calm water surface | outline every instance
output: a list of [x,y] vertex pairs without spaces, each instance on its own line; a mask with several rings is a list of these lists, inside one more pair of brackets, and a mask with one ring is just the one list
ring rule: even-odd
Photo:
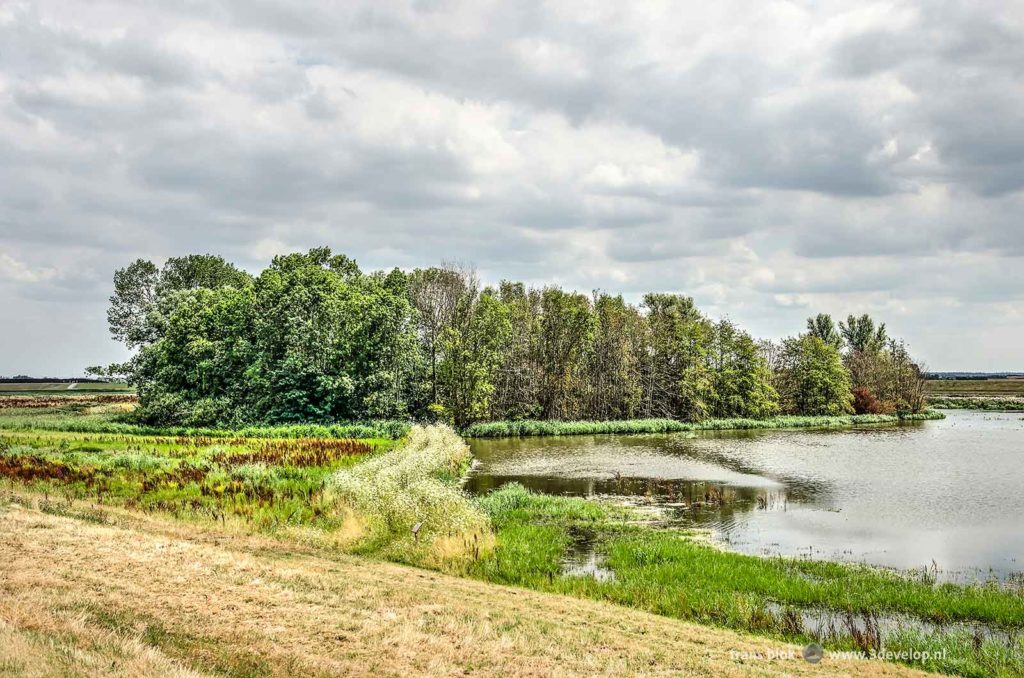
[[837,431],[714,432],[695,434],[537,438],[471,441],[478,463],[468,486],[479,494],[514,480],[536,491],[577,496],[608,495],[658,507],[686,526],[704,528],[735,550],[762,555],[788,555],[864,562],[903,569],[938,566],[942,579],[1004,579],[1024,570],[1024,414],[950,411],[944,421]]

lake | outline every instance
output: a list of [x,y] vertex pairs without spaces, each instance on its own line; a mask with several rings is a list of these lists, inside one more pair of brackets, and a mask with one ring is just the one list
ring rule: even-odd
[[948,411],[946,420],[828,431],[812,430],[683,433],[662,435],[551,437],[470,441],[477,462],[467,487],[479,494],[513,481],[540,492],[580,496],[608,496],[651,508],[682,526],[706,529],[729,548],[750,554],[794,556],[860,562],[902,569],[937,567],[939,579],[966,581],[1009,578],[1024,570],[1024,414],[965,411]]

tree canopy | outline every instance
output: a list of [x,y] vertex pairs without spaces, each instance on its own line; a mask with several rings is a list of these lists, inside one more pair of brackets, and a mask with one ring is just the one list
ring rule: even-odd
[[482,289],[473,270],[453,266],[365,273],[350,258],[319,248],[278,257],[255,278],[214,255],[194,255],[168,260],[162,268],[142,259],[116,272],[109,316],[111,334],[138,352],[125,368],[140,393],[140,416],[152,422],[198,425],[333,421],[378,418],[433,418],[464,425],[483,420],[536,418],[575,419],[766,417],[778,414],[843,414],[864,401],[859,386],[892,411],[921,409],[924,397],[914,388],[921,374],[903,344],[889,340],[884,327],[865,315],[836,325],[825,313],[808,320],[808,333],[776,343],[759,343],[729,319],[714,321],[702,314],[689,296],[661,293],[646,294],[638,306],[603,292],[586,295],[551,287],[534,289],[513,281]]

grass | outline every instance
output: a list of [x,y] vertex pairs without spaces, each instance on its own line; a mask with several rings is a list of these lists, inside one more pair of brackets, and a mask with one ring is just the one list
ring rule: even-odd
[[[343,555],[331,550],[208,526],[189,525],[112,508],[112,524],[101,525],[4,506],[0,514],[0,666],[14,675],[248,676],[407,675],[607,676],[630,675],[662,676],[919,675],[894,664],[828,658],[817,666],[799,657],[799,648],[779,641],[681,622],[599,602],[507,588],[473,580]],[[731,653],[776,658],[738,662]]]
[[[582,499],[539,495],[512,484],[483,498],[482,504],[491,516],[498,537],[494,552],[475,566],[473,575],[491,581],[614,602],[667,616],[804,642],[814,639],[828,641],[830,648],[866,650],[849,630],[840,628],[838,634],[825,639],[802,627],[800,610],[832,610],[855,621],[883,613],[941,624],[970,621],[1019,632],[1024,624],[1024,594],[994,586],[935,585],[931,579],[865,567],[818,561],[775,558],[769,559],[722,551],[689,534],[674,530],[652,528],[629,521],[621,509]],[[1024,641],[970,640],[952,631],[912,635],[905,633],[884,638],[885,648],[946,648],[944,662],[932,662],[931,669],[966,675],[1019,675],[1024,673]],[[599,543],[610,578],[565,575],[562,562],[569,545],[581,538]]]
[[1024,398],[1024,378],[1015,378],[1013,379],[944,380],[927,380],[926,385],[926,393],[931,397],[956,396],[966,397],[977,396],[990,396],[1019,397]]
[[701,422],[686,422],[670,419],[651,419],[608,421],[547,421],[531,420],[486,422],[472,425],[461,431],[465,437],[480,438],[609,434],[638,434],[679,432],[709,430],[742,430],[808,428],[834,428],[866,425],[899,423],[903,421],[941,419],[945,416],[932,409],[919,414],[898,415],[800,416],[782,416],[769,419],[748,419],[742,418],[712,419]]
[[325,425],[301,424],[270,426],[256,426],[233,429],[179,427],[155,427],[132,422],[125,406],[120,404],[111,405],[88,401],[69,403],[51,403],[46,407],[4,407],[0,403],[0,431],[43,431],[127,435],[220,438],[350,438],[371,439],[384,438],[396,440],[406,435],[410,428],[408,421],[386,420]]
[[965,409],[991,411],[1004,411],[1009,412],[1024,411],[1024,398],[986,397],[946,397],[944,398],[930,398],[930,405],[937,409]]
[[353,512],[353,519],[367,530],[361,550],[377,552],[386,550],[392,559],[416,562],[423,561],[423,554],[416,553],[416,546],[437,547],[437,541],[451,536],[452,540],[444,546],[446,558],[467,553],[474,543],[478,548],[491,531],[487,517],[460,488],[461,479],[468,469],[472,457],[468,445],[450,428],[441,425],[413,428],[406,440],[395,449],[333,474],[326,482],[326,494]]
[[0,382],[0,395],[14,394],[21,395],[34,395],[39,394],[56,395],[62,392],[73,394],[80,392],[103,393],[131,393],[135,390],[127,384],[112,382],[75,382],[74,389],[68,389],[72,382]]
[[101,434],[73,434],[45,431],[9,433],[0,437],[0,476],[30,491],[54,494],[54,506],[86,498],[99,504],[121,506],[149,512],[158,511],[181,518],[238,519],[260,530],[311,524],[328,530],[341,523],[323,494],[324,480],[331,474],[395,443],[387,439],[162,437]]
[[[467,445],[446,427],[414,427],[402,441],[302,437],[166,436],[24,428],[0,433],[0,476],[7,477],[9,498],[20,492],[31,492],[40,509],[54,518],[73,516],[83,525],[110,528],[126,508],[138,515],[168,515],[184,520],[198,535],[214,526],[273,536],[296,548],[319,544],[345,551],[467,575],[473,579],[619,604],[619,615],[636,614],[626,608],[802,643],[815,636],[800,620],[804,610],[828,610],[862,620],[885,613],[940,624],[966,621],[1009,630],[1017,639],[1024,628],[1024,595],[1019,590],[989,586],[936,585],[933,579],[842,564],[788,559],[765,559],[717,550],[693,534],[647,525],[629,509],[587,500],[531,494],[520,486],[510,486],[474,500],[458,488],[471,459]],[[931,668],[969,675],[1024,674],[1024,648],[1019,640],[969,639],[947,628],[916,639],[904,634],[884,638],[884,647],[913,647],[913,641],[947,649],[944,659]],[[595,542],[610,579],[568,575],[563,564],[568,552],[579,542]],[[825,639],[831,649],[873,649],[852,624]],[[0,430],[8,420],[59,422],[59,417],[80,416],[65,412],[0,412]],[[188,640],[190,651],[176,654],[159,644],[173,658],[193,658],[202,648]],[[190,580],[177,591],[179,596],[195,596],[199,585]],[[316,579],[301,595],[320,595],[321,581]],[[108,603],[125,605],[116,595]]]

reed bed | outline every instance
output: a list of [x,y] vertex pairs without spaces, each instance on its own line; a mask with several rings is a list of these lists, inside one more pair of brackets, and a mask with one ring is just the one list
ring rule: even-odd
[[938,409],[963,409],[989,411],[1018,412],[1024,411],[1024,397],[947,397],[943,398],[932,398],[928,401],[932,407]]
[[901,415],[872,414],[837,416],[782,416],[769,419],[748,419],[744,418],[712,419],[700,422],[687,422],[669,419],[612,420],[608,421],[550,421],[532,420],[485,422],[472,425],[463,430],[463,436],[471,438],[484,438],[613,434],[633,434],[666,433],[709,430],[743,430],[813,428],[839,428],[865,425],[892,424],[908,421],[941,419],[945,416],[933,409],[921,413]]

